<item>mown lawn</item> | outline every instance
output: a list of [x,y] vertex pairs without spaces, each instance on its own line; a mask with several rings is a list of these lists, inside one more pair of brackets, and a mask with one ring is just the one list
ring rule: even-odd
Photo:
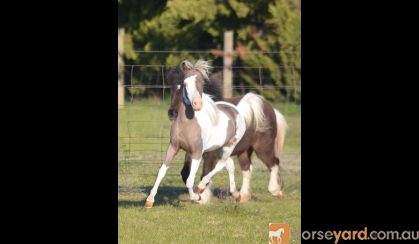
[[[118,202],[118,229],[119,243],[268,243],[268,223],[290,223],[293,243],[300,243],[301,185],[301,166],[300,146],[301,124],[300,105],[276,103],[273,105],[282,112],[288,121],[289,129],[285,144],[284,154],[281,163],[284,170],[283,175],[285,183],[283,199],[278,199],[271,196],[267,189],[269,176],[265,166],[254,156],[253,161],[255,167],[251,183],[252,197],[250,202],[243,204],[236,203],[227,195],[229,183],[227,174],[225,170],[213,178],[213,185],[214,195],[210,204],[204,205],[195,204],[188,200],[187,190],[179,175],[183,164],[182,160],[184,153],[180,152],[173,162],[161,184],[154,207],[150,209],[143,209],[145,199],[154,182],[168,144],[170,123],[167,116],[168,100],[147,99],[128,103],[124,108],[119,109],[118,120],[119,143]],[[241,185],[241,172],[236,161],[236,183],[239,189]]]

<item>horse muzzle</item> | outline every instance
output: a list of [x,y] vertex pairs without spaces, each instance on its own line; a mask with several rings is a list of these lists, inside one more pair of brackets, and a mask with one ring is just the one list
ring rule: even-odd
[[202,99],[198,98],[197,98],[193,100],[192,106],[194,111],[200,111],[202,108],[203,104]]

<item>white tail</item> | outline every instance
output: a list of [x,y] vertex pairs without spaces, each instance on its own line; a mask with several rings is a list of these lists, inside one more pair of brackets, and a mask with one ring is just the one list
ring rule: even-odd
[[263,123],[264,125],[264,121],[265,117],[263,111],[263,104],[264,98],[261,96],[252,93],[248,93],[241,99],[237,106],[238,109],[240,113],[245,119],[246,124],[246,128],[248,128],[252,126],[254,126],[255,130],[258,131],[262,131],[265,129]]
[[283,150],[284,140],[285,142],[286,131],[288,126],[286,121],[284,117],[278,110],[274,109],[275,114],[276,118],[277,128],[277,134],[275,140],[275,147],[274,149],[275,153],[275,157],[280,158],[280,154],[281,154]]

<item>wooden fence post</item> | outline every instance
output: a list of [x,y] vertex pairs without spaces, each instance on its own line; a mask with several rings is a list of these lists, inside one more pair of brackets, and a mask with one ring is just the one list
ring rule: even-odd
[[119,27],[118,32],[118,108],[120,108],[124,106],[124,79],[124,63],[123,59],[124,49],[123,43],[124,39],[124,29]]
[[233,57],[232,59],[233,51],[233,31],[225,31],[224,34],[224,43],[223,72],[223,84],[224,98],[228,98],[232,97],[232,84],[233,76],[232,71]]

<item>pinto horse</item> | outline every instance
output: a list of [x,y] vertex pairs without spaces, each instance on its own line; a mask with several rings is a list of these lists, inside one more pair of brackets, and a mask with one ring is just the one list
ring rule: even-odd
[[[264,117],[263,126],[259,126],[257,130],[255,127],[248,127],[243,137],[232,152],[231,156],[237,156],[243,176],[242,186],[238,198],[239,202],[245,202],[251,199],[250,186],[250,181],[252,172],[251,155],[255,152],[258,157],[267,167],[270,172],[270,177],[268,189],[273,196],[282,197],[282,180],[279,169],[280,159],[280,155],[282,151],[286,134],[287,124],[284,116],[267,101],[263,99],[263,109]],[[177,67],[169,72],[167,78],[171,86],[172,99],[168,114],[170,120],[174,120],[177,116],[181,101],[181,91],[177,88],[183,81],[184,74],[179,64]],[[204,85],[204,91],[213,96],[214,100],[222,100],[237,105],[243,97],[236,97],[224,99],[222,94],[221,79],[213,75]],[[217,159],[216,152],[205,152],[203,155],[204,163],[203,172],[201,178],[205,177],[214,167]],[[185,183],[190,173],[191,157],[187,152],[185,156],[184,166],[181,172],[182,178]],[[204,196],[210,196],[209,193]]]
[[[258,96],[250,93],[243,97],[237,106],[226,102],[214,102],[211,97],[203,92],[204,83],[209,80],[208,75],[210,67],[207,61],[199,60],[194,64],[185,61],[181,64],[181,68],[184,75],[184,82],[175,88],[181,92],[181,102],[177,112],[177,116],[172,123],[170,134],[170,143],[166,153],[165,160],[160,168],[154,185],[150,192],[145,204],[145,208],[151,208],[160,183],[164,177],[171,162],[179,150],[183,149],[190,155],[191,161],[190,173],[186,181],[186,185],[188,189],[191,201],[201,201],[201,195],[206,189],[212,177],[226,167],[229,174],[230,182],[230,191],[236,198],[240,195],[236,190],[234,178],[234,163],[230,157],[235,147],[241,139],[248,128],[254,125],[257,127],[264,119],[264,115],[262,109],[262,104],[263,100]],[[198,186],[196,194],[193,190],[195,176],[199,166],[203,153],[214,151],[218,161],[215,166],[201,181]]]

